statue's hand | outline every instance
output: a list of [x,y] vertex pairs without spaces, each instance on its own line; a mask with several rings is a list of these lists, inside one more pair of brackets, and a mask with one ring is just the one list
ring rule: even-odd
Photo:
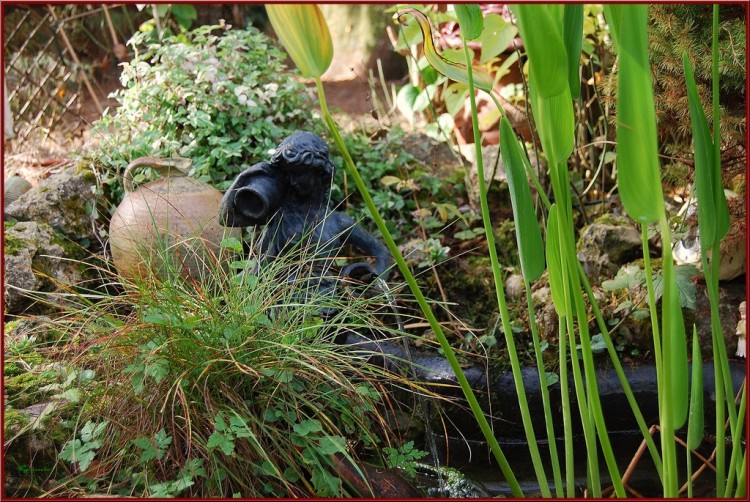
[[368,284],[372,283],[378,276],[377,270],[370,264],[366,262],[358,262],[346,266],[341,270],[340,274],[342,277],[349,278],[356,281]]

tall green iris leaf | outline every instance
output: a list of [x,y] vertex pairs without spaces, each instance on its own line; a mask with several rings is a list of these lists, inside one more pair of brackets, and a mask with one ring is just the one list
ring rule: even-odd
[[700,444],[704,435],[703,383],[703,368],[699,342],[695,325],[694,324],[693,335],[692,366],[691,391],[687,441],[687,447],[691,450],[696,449]]
[[617,143],[619,192],[624,206],[631,217],[642,224],[649,224],[657,221],[664,211],[658,154],[654,99],[648,53],[648,6],[640,4],[618,5],[606,4],[604,8],[617,49],[619,61],[617,88]]
[[553,169],[570,156],[574,147],[575,123],[568,77],[568,59],[561,32],[562,9],[555,6],[523,4],[511,6],[518,21],[519,29],[529,60],[530,83],[529,83],[532,107],[544,151]]
[[544,270],[544,250],[540,230],[534,209],[528,180],[524,166],[523,156],[525,155],[520,146],[507,117],[503,117],[500,127],[500,144],[502,157],[506,168],[516,231],[516,236],[523,275],[528,282],[536,280],[541,276]]
[[[662,334],[663,348],[662,352],[665,363],[665,371],[669,371],[669,379],[670,385],[669,392],[670,414],[674,429],[681,428],[687,418],[688,408],[688,383],[687,344],[682,311],[677,290],[677,284],[672,265],[665,262],[664,276],[665,286],[662,307],[663,327]],[[671,288],[669,294],[665,288]]]
[[[541,98],[553,97],[561,94],[568,84],[566,68],[567,56],[560,29],[560,22],[550,12],[548,6],[540,5],[521,4],[511,6],[518,21],[519,28],[529,60],[529,66],[530,78],[534,81],[537,95]],[[562,65],[563,71],[560,71]]]
[[579,74],[580,60],[583,38],[583,4],[565,4],[564,9],[563,32],[563,38],[568,58],[568,79],[571,96],[574,98],[578,98],[580,94],[580,78]]
[[713,141],[699,97],[692,68],[687,53],[683,53],[683,64],[686,80],[694,143],[695,181],[695,186],[698,202],[698,219],[700,234],[701,249],[705,251],[709,249],[726,235],[729,225],[728,210],[720,175],[720,167],[715,164],[714,150],[716,146]]
[[554,308],[557,314],[562,318],[566,316],[567,311],[565,303],[565,294],[564,290],[566,281],[562,259],[562,253],[561,240],[559,232],[559,213],[557,204],[552,204],[549,210],[546,237],[547,241],[546,246],[549,275],[550,289]]

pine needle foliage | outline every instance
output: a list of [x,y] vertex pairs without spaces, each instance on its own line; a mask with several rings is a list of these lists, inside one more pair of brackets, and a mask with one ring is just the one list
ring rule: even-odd
[[[665,181],[684,186],[692,180],[692,133],[682,60],[683,53],[687,52],[694,68],[699,95],[711,127],[712,114],[711,109],[711,6],[699,4],[654,4],[649,6],[649,53],[653,75],[659,139],[662,149]],[[720,5],[719,43],[720,59],[719,64],[723,179],[725,184],[745,169],[744,161],[746,125],[745,115],[746,49],[745,7],[738,5]],[[603,83],[603,93],[609,103],[615,105],[617,67]]]

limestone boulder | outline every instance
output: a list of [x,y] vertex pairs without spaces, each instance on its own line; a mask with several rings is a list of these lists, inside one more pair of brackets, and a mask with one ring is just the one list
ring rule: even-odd
[[641,235],[633,223],[624,217],[609,215],[605,215],[582,229],[577,245],[577,255],[587,275],[594,284],[599,284],[603,278],[608,278],[614,276],[621,266],[642,256],[642,248]]
[[[55,294],[80,284],[91,278],[90,268],[83,260],[86,253],[81,247],[56,231],[49,224],[32,221],[5,225],[4,281],[5,289],[4,305],[6,314],[16,314],[26,311],[48,311],[48,305],[59,304],[61,300]],[[40,297],[40,293],[46,293],[44,302],[35,301]]]
[[94,235],[92,220],[92,212],[95,202],[94,190],[96,181],[93,172],[87,168],[74,166],[51,176],[33,188],[20,195],[17,199],[5,208],[6,219],[22,222],[36,222],[46,224],[56,231],[73,240],[80,241],[86,239],[93,241]]

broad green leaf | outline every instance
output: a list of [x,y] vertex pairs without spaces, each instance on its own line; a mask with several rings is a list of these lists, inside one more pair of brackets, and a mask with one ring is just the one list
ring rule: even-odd
[[557,204],[552,204],[549,210],[546,237],[546,244],[547,264],[549,272],[549,278],[552,301],[556,312],[561,318],[566,316],[566,311],[564,292],[564,288],[566,283],[562,259],[561,241],[559,232],[558,209]]
[[716,166],[714,154],[715,145],[699,98],[692,68],[687,53],[683,53],[683,61],[693,134],[694,146],[695,178],[695,187],[698,203],[698,219],[701,249],[704,251],[709,249],[726,235],[729,227],[728,209],[721,181],[720,166]]
[[573,150],[575,142],[575,120],[570,91],[566,84],[560,95],[543,98],[536,91],[536,87],[531,87],[531,102],[534,115],[544,152],[549,160],[550,165],[557,165],[567,160]]
[[486,63],[506,50],[510,45],[518,32],[517,27],[512,24],[505,21],[501,15],[497,14],[488,14],[484,20],[485,27],[479,39],[481,46],[481,53],[480,64]]
[[[397,12],[397,17],[400,23],[404,24],[405,14],[411,14],[417,21],[423,34],[424,40],[424,49],[425,55],[431,66],[443,75],[454,81],[468,84],[467,65],[449,61],[442,57],[437,51],[434,45],[432,37],[432,32],[429,20],[422,12],[412,8],[406,8]],[[489,93],[492,89],[493,85],[493,78],[483,70],[476,67],[472,67],[474,86]]]
[[686,442],[688,449],[693,450],[699,446],[704,436],[703,381],[703,372],[702,359],[696,326],[693,324],[692,372],[690,398],[690,406],[688,424],[688,430]]
[[333,45],[328,27],[320,8],[314,4],[267,4],[266,9],[271,23],[278,37],[303,76],[310,78],[318,78],[329,68],[333,55]]
[[479,37],[483,30],[483,18],[480,7],[476,4],[455,4],[454,7],[457,17],[462,37],[466,40],[473,40]]
[[580,58],[583,40],[583,4],[564,4],[563,39],[568,57],[568,80],[570,91],[572,98],[577,99],[580,94],[580,77],[579,73],[580,63]]
[[465,49],[468,51],[470,60],[473,60],[474,54],[473,49],[466,47],[467,48],[462,47],[458,48],[446,48],[441,51],[440,56],[447,61],[453,63],[459,64],[465,67],[466,57]]
[[523,276],[529,282],[539,279],[544,271],[544,248],[538,221],[536,217],[527,175],[525,170],[523,158],[525,154],[522,149],[506,116],[501,120],[500,129],[500,144],[502,158],[505,164],[514,217],[516,238]]
[[648,19],[648,6],[640,4],[618,5],[608,4],[604,7],[617,48],[619,60],[619,68],[617,84],[617,159],[619,192],[624,206],[631,217],[643,225],[657,221],[664,211],[658,152],[653,88],[649,63],[647,27]]
[[[664,360],[664,370],[667,374],[669,390],[665,405],[670,407],[670,415],[673,427],[677,430],[686,422],[688,410],[688,381],[687,346],[683,315],[677,291],[677,286],[672,263],[667,261],[664,266],[663,277],[665,287],[662,302],[662,352]],[[668,251],[667,258],[671,260]]]
[[536,92],[540,98],[547,98],[561,95],[568,86],[567,56],[562,37],[559,20],[555,20],[547,5],[518,4],[511,7],[517,19],[521,37],[528,55],[530,79],[536,87]]

